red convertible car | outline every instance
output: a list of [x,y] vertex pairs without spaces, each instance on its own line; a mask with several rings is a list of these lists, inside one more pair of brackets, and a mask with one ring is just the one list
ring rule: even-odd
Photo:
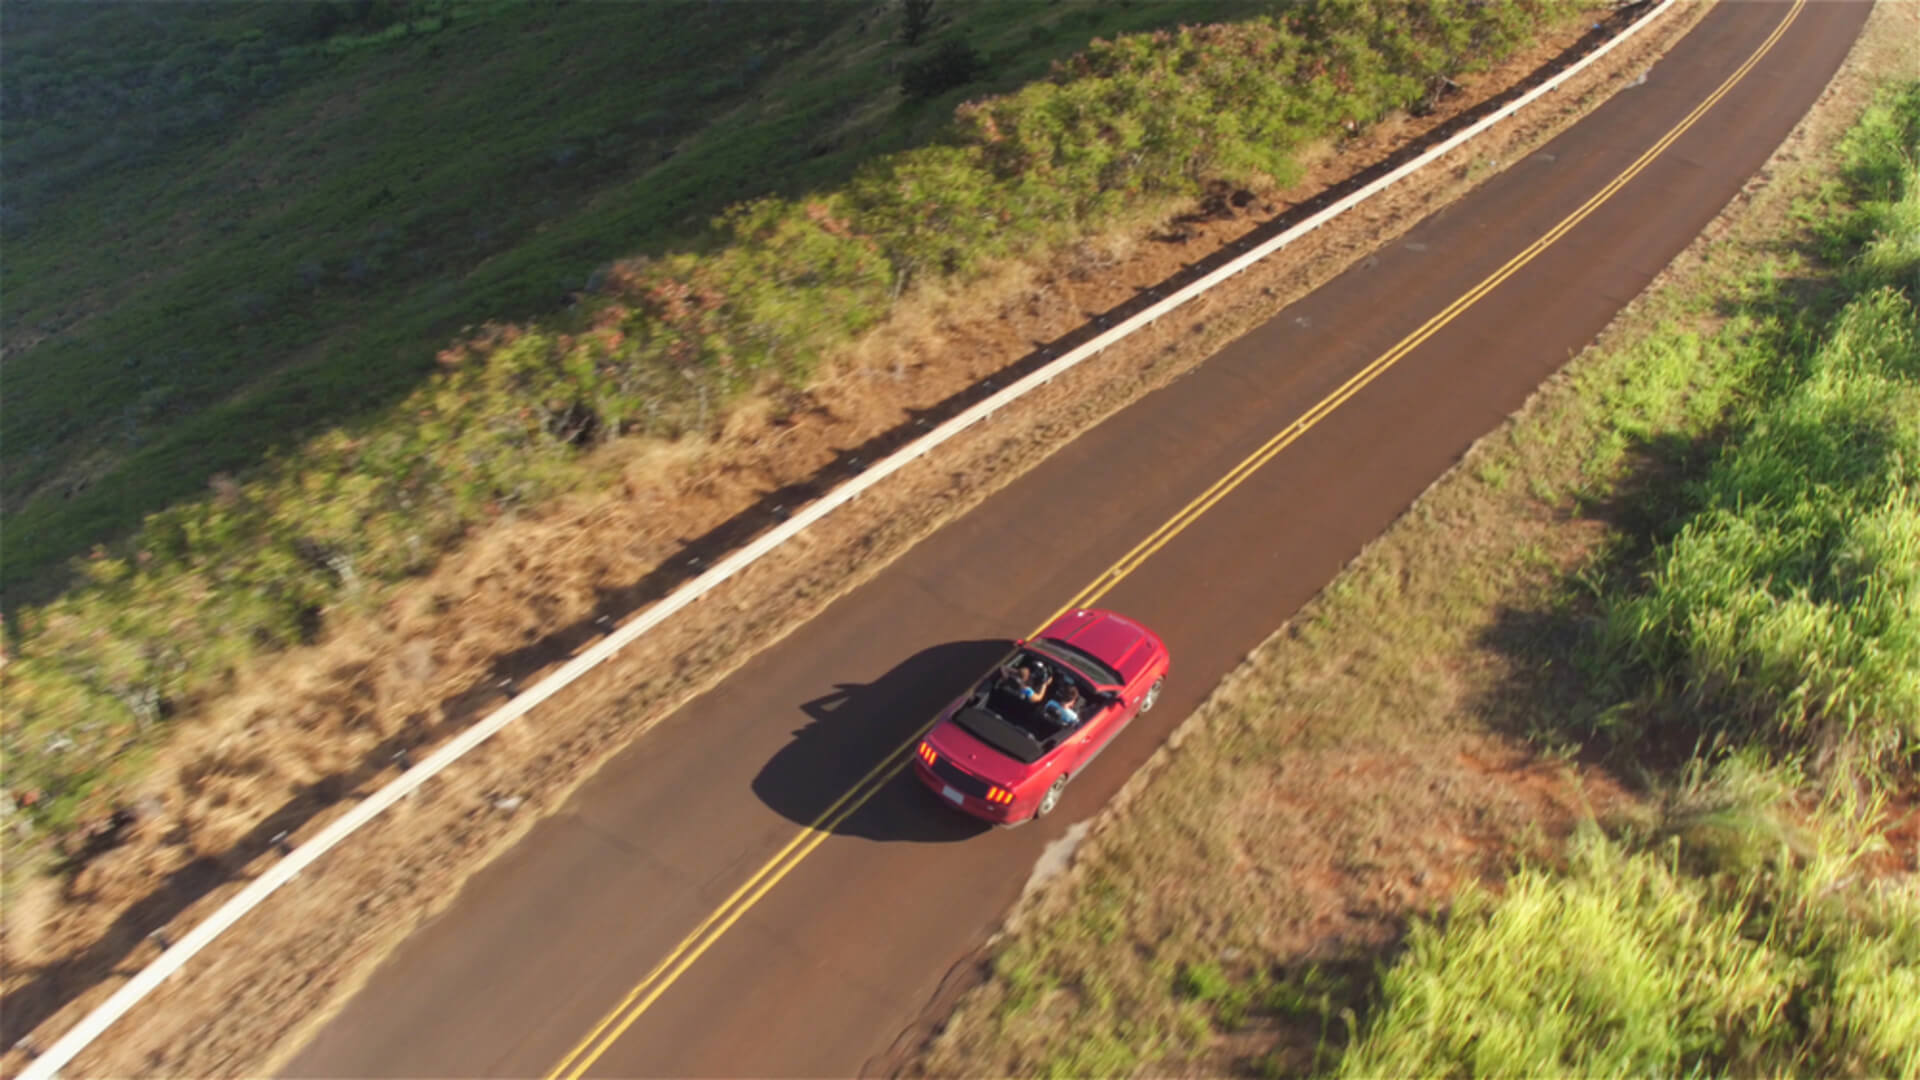
[[1149,711],[1157,700],[1170,665],[1169,652],[1157,634],[1117,614],[1099,610],[1075,610],[1062,615],[1032,639],[1016,642],[1015,650],[967,694],[946,708],[916,750],[915,772],[922,782],[952,805],[989,822],[1010,826],[1054,810],[1066,785],[1137,715]]

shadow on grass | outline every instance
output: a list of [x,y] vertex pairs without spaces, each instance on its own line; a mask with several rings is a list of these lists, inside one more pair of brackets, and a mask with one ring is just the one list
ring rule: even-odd
[[[1773,277],[1761,291],[1715,302],[1717,316],[1748,321],[1740,348],[1760,360],[1721,360],[1752,365],[1737,371],[1741,383],[1727,411],[1697,430],[1663,430],[1628,443],[1623,462],[1603,487],[1577,493],[1561,511],[1563,519],[1598,521],[1607,527],[1607,543],[1577,570],[1562,577],[1526,606],[1503,605],[1477,641],[1509,661],[1509,675],[1482,693],[1472,706],[1495,729],[1612,770],[1621,781],[1647,790],[1669,781],[1726,735],[1716,722],[1725,715],[1714,702],[1683,697],[1661,683],[1675,674],[1650,671],[1612,650],[1605,639],[1607,600],[1641,593],[1659,555],[1708,504],[1707,480],[1715,464],[1746,432],[1745,400],[1779,393],[1803,375],[1804,357],[1841,307],[1833,279],[1817,273]],[[1817,262],[1816,240],[1777,248]]]
[[1733,433],[1732,425],[1723,423],[1696,435],[1666,432],[1628,446],[1624,466],[1605,491],[1575,496],[1562,515],[1606,524],[1609,541],[1579,569],[1556,580],[1527,604],[1503,603],[1475,642],[1507,660],[1507,675],[1484,689],[1469,707],[1494,730],[1571,757],[1582,764],[1609,768],[1621,782],[1640,788],[1679,769],[1692,757],[1700,731],[1634,688],[1645,683],[1644,674],[1629,669],[1627,659],[1609,654],[1605,639],[1605,597],[1636,591],[1659,546],[1670,541],[1703,505],[1700,482]]
[[[17,399],[4,425],[14,462],[0,572],[8,606],[52,598],[76,580],[65,561],[99,544],[124,540],[152,512],[205,494],[211,476],[246,471],[334,426],[359,424],[401,401],[437,370],[433,355],[472,324],[557,314],[598,265],[629,255],[655,255],[708,242],[707,219],[731,203],[794,190],[802,175],[822,184],[842,184],[860,162],[810,159],[804,145],[845,103],[802,100],[783,89],[784,71],[869,11],[860,2],[803,4],[608,4],[462,17],[453,50],[417,43],[390,46],[416,53],[410,74],[429,93],[394,99],[400,88],[365,93],[366,64],[346,59],[327,69],[342,97],[382,118],[419,112],[430,137],[398,137],[376,118],[348,131],[317,118],[321,162],[336,162],[354,185],[323,205],[307,186],[288,187],[302,213],[282,219],[247,188],[209,219],[237,237],[271,227],[270,239],[228,242],[77,330],[55,332],[28,357],[36,369],[70,374],[5,380]],[[546,50],[560,68],[537,89],[552,102],[573,102],[567,136],[525,112],[500,111],[497,88],[539,67],[524,62]],[[281,137],[241,126],[204,140],[227,149],[209,160],[243,173],[297,166],[261,164]],[[61,447],[121,428],[105,462],[79,468]],[[729,110],[771,94],[797,113],[741,123]],[[430,147],[488,161],[457,181]],[[649,197],[617,209],[581,210],[636,183]],[[267,118],[284,115],[299,86],[253,104]],[[648,26],[665,19],[683,44],[674,59]],[[593,72],[650,70],[646,79],[593,80]],[[228,213],[264,214],[258,221],[226,220]],[[128,184],[150,180],[130,165]],[[184,153],[213,153],[196,141]]]
[[[1263,1052],[1242,1054],[1232,1060],[1230,1076],[1253,1078],[1324,1075],[1338,1060],[1361,1030],[1379,999],[1383,976],[1403,954],[1410,924],[1403,914],[1378,913],[1392,924],[1391,937],[1379,945],[1350,945],[1337,942],[1273,969],[1250,987],[1238,987],[1212,1002],[1217,1026],[1252,1034],[1270,1048]],[[1174,992],[1191,995],[1191,989],[1176,982]]]

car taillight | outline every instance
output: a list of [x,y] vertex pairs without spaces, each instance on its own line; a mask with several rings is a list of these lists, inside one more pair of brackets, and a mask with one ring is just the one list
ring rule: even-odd
[[1014,797],[1011,791],[998,786],[992,786],[985,795],[985,799],[990,803],[1003,805],[1010,804]]
[[922,760],[929,765],[934,764],[937,760],[937,754],[926,742],[922,742],[918,748],[918,753]]

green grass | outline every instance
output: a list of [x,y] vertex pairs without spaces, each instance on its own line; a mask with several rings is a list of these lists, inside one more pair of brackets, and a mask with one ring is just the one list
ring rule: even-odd
[[[1035,256],[1142,209],[1172,205],[1217,177],[1249,182],[1289,173],[1299,147],[1418,100],[1437,79],[1499,55],[1576,8],[1521,0],[1464,8],[1405,0],[1287,5],[1283,16],[1093,41],[1042,81],[945,112],[957,97],[1035,74],[1089,34],[1262,6],[1031,4],[956,5],[937,36],[965,35],[984,56],[989,78],[931,101],[898,105],[886,65],[900,54],[891,23],[865,5],[503,5],[413,33],[389,28],[325,40],[298,80],[236,123],[78,186],[27,225],[5,272],[27,323],[112,265],[140,265],[149,276],[112,284],[112,301],[8,362],[6,578],[18,659],[6,668],[13,780],[44,791],[33,819],[56,833],[122,791],[131,760],[253,656],[315,639],[331,610],[372,608],[392,584],[428,570],[476,525],[591,482],[583,450],[621,437],[707,431],[737,398],[769,383],[805,385],[822,358],[880,320],[901,292],[931,278],[963,283],[988,260]],[[12,584],[138,521],[134,535],[73,562],[73,588],[28,607]],[[566,314],[515,322],[597,268],[593,290]]]
[[1756,843],[1747,820],[1723,810],[1657,842],[1612,841],[1590,828],[1572,846],[1565,869],[1528,868],[1507,879],[1499,896],[1472,889],[1459,898],[1446,922],[1416,925],[1404,956],[1385,976],[1379,1012],[1339,1065],[1341,1076],[1509,1075],[1586,1077],[1640,1075],[1913,1075],[1920,1070],[1920,901],[1908,890],[1845,889],[1844,878],[1878,838],[1859,825],[1872,817],[1851,806],[1820,814],[1812,851],[1802,855],[1773,833]]

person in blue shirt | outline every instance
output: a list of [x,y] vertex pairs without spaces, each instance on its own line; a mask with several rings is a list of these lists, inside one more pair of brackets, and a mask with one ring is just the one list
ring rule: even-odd
[[1077,726],[1080,721],[1081,700],[1077,689],[1071,682],[1066,682],[1058,695],[1044,706],[1043,713],[1061,728],[1072,728]]
[[1036,703],[1044,700],[1053,678],[1051,671],[1037,661],[1027,660],[1014,672],[1012,692],[1023,702]]

